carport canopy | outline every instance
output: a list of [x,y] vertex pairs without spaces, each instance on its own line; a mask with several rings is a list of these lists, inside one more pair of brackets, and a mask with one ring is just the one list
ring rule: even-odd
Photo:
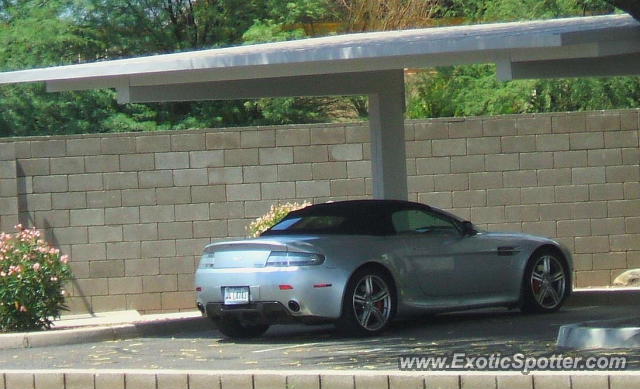
[[104,88],[116,88],[120,103],[239,99],[291,96],[366,95],[369,99],[373,192],[374,198],[403,199],[408,198],[404,135],[404,69],[480,63],[495,63],[500,80],[540,78],[626,75],[640,74],[640,24],[627,14],[537,21],[448,27],[354,34],[178,53],[55,67],[0,73],[0,84],[46,82],[48,92]]

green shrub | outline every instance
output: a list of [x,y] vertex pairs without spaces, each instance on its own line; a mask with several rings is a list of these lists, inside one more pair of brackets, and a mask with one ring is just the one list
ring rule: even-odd
[[251,237],[258,237],[262,233],[282,220],[289,212],[310,206],[312,203],[306,202],[299,204],[295,202],[293,203],[289,203],[276,205],[272,205],[269,212],[253,221],[246,229]]
[[72,276],[68,262],[70,258],[66,255],[61,255],[59,250],[51,246],[40,237],[40,232],[34,228],[26,229],[18,224],[16,233],[12,234],[0,233],[0,331],[12,331],[42,329],[51,327],[52,319],[59,317],[61,310],[66,310],[63,286]]

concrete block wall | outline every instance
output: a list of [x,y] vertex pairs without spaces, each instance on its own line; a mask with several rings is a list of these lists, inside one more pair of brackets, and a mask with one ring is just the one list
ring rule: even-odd
[[[71,256],[76,279],[70,287],[72,312],[137,309],[146,313],[194,309],[193,275],[202,246],[214,240],[245,235],[245,225],[268,210],[272,203],[307,200],[314,202],[371,197],[370,134],[366,123],[271,127],[4,139],[0,141],[0,218],[4,231],[17,220],[44,230],[50,240]],[[408,185],[411,199],[444,208],[491,230],[522,231],[559,238],[575,253],[577,286],[607,286],[623,269],[640,267],[640,187],[639,110],[628,110],[406,121]]]

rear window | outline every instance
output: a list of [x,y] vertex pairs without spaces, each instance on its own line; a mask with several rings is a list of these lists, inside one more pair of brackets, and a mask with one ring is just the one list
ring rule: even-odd
[[316,234],[322,233],[326,234],[331,233],[339,233],[344,232],[344,225],[347,218],[343,216],[320,215],[314,216],[305,216],[293,215],[284,219],[264,233],[268,235],[271,232],[305,233]]

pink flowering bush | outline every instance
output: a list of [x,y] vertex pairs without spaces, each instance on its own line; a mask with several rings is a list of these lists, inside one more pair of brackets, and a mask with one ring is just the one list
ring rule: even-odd
[[301,204],[295,203],[289,203],[276,205],[272,205],[268,213],[256,219],[247,226],[246,229],[250,237],[258,237],[265,231],[281,221],[288,213],[312,205],[308,202],[304,202]]
[[26,229],[18,224],[16,233],[12,234],[0,233],[0,331],[31,330],[35,329],[50,328],[53,318],[59,317],[61,310],[65,310],[63,285],[71,279],[71,271],[68,263],[69,257],[61,254],[57,248],[52,247],[40,237],[40,232],[34,228]]

